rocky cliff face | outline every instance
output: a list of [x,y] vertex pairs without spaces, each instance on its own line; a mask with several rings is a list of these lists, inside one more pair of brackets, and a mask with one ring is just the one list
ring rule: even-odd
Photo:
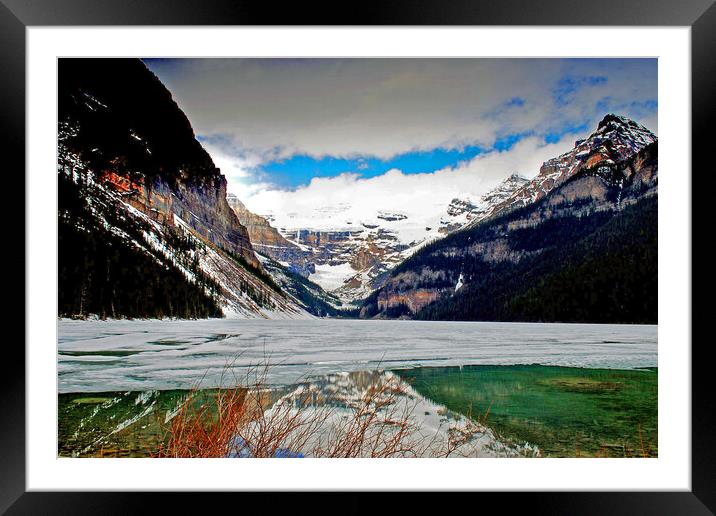
[[[463,230],[425,247],[394,269],[379,290],[367,299],[361,310],[362,317],[482,318],[521,317],[516,307],[539,298],[533,289],[572,267],[580,267],[577,255],[586,261],[604,253],[593,277],[614,277],[614,266],[608,271],[601,270],[601,264],[611,263],[615,256],[623,256],[624,266],[639,267],[633,253],[640,253],[651,276],[643,278],[643,285],[655,286],[655,212],[658,176],[658,149],[655,136],[644,128],[622,117],[607,115],[590,137],[577,143],[572,151],[545,163],[534,180],[524,183],[491,207],[491,215],[483,218],[474,217]],[[610,299],[606,280],[591,293],[594,298]],[[454,214],[475,213],[475,205],[452,205]],[[644,270],[636,269],[622,281],[629,284]],[[588,317],[574,308],[567,317]],[[537,304],[529,304],[532,314],[540,313]],[[574,283],[584,280],[589,274],[584,270]],[[642,318],[656,315],[641,313],[633,316]],[[650,289],[645,298],[656,299]],[[641,234],[640,224],[649,230]],[[627,222],[632,229],[624,233]],[[543,304],[551,306],[552,297]],[[645,242],[643,234],[653,239]],[[614,234],[621,234],[621,242]]]
[[[422,217],[429,222],[418,223],[408,214],[384,209],[376,211],[364,220],[346,220],[329,229],[317,229],[282,227],[274,230],[268,217],[258,217],[234,200],[230,200],[243,224],[248,228],[255,249],[299,272],[348,304],[359,302],[381,286],[391,270],[423,246],[471,223],[489,217],[500,204],[529,180],[513,174],[492,190],[474,200],[466,197],[453,199],[444,209]],[[349,207],[344,206],[323,209],[334,216]]]
[[288,240],[275,229],[266,218],[257,215],[248,210],[238,197],[232,194],[228,194],[227,199],[229,205],[236,215],[243,226],[247,229],[250,240],[255,251],[280,263],[284,263],[292,271],[306,277],[315,272],[315,266],[312,260],[313,253],[298,245]]
[[440,233],[448,234],[469,224],[473,224],[490,217],[497,211],[519,190],[529,184],[529,180],[517,174],[513,174],[493,189],[476,201],[468,199],[453,199],[447,210],[447,215],[441,219]]
[[202,237],[241,256],[249,262],[258,265],[246,230],[234,215],[226,201],[226,181],[195,137],[189,121],[173,100],[170,93],[139,59],[61,59],[59,69],[59,113],[63,145],[102,177],[110,176],[129,182],[137,193],[133,203],[140,209],[143,201],[146,211],[161,212],[170,222],[173,215],[179,216]]
[[[361,213],[360,218],[351,216],[351,206],[343,203],[315,207],[312,214],[285,215],[276,220],[272,214],[259,216],[250,211],[234,196],[229,196],[230,203],[242,223],[248,230],[252,244],[257,251],[320,285],[325,291],[338,297],[344,304],[359,303],[382,286],[394,268],[424,247],[460,229],[471,227],[539,200],[582,170],[590,170],[593,175],[601,174],[602,182],[595,181],[589,188],[592,196],[606,195],[602,181],[612,181],[609,176],[617,163],[622,163],[636,151],[655,140],[654,135],[634,122],[615,115],[607,115],[592,134],[576,143],[571,151],[544,163],[538,175],[531,180],[514,174],[479,198],[457,197],[440,211],[439,207],[430,213],[404,213],[400,211],[376,208],[373,213]],[[497,260],[504,256],[516,256],[501,240],[479,244],[487,259]],[[582,194],[568,189],[563,192],[565,202],[574,202]],[[399,301],[421,308],[428,297],[422,295],[420,299]]]
[[[304,311],[271,282],[254,253],[248,233],[226,201],[226,181],[195,137],[189,122],[160,81],[138,59],[60,59],[59,64],[59,152],[58,173],[68,191],[80,199],[73,206],[60,196],[61,220],[68,221],[67,232],[83,227],[97,227],[96,231],[107,231],[130,248],[145,254],[165,268],[174,270],[189,283],[211,291],[225,314],[244,316],[269,316],[275,313],[296,316],[306,315]],[[123,264],[110,278],[100,262],[85,270],[90,277],[100,276],[112,293],[124,288],[123,275],[130,274],[135,264]],[[171,315],[176,312],[177,303],[168,292],[159,312]],[[101,294],[111,306],[113,300],[104,288]],[[70,261],[70,251],[60,246],[60,253]],[[121,311],[113,310],[113,315],[122,317]],[[72,284],[59,286],[71,290]],[[79,252],[71,258],[79,260]]]

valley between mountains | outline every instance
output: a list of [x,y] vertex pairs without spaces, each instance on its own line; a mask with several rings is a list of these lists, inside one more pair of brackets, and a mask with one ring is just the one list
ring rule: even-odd
[[302,319],[317,317],[392,319],[625,323],[656,323],[657,279],[658,139],[649,129],[621,115],[609,113],[567,152],[546,161],[532,179],[514,173],[482,195],[458,193],[449,203],[398,209],[380,205],[371,210],[330,200],[303,212],[264,212],[247,208],[242,199],[227,191],[227,181],[195,136],[191,123],[161,81],[138,59],[60,59],[59,64],[58,195],[59,237],[59,316],[74,318],[235,318]]

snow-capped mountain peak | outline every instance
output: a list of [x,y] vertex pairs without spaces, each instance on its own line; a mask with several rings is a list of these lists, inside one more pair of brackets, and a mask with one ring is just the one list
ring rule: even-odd
[[516,190],[529,183],[528,179],[514,172],[496,187],[474,201],[466,197],[456,198],[452,200],[447,209],[447,216],[443,216],[441,220],[441,233],[446,234],[459,229],[469,223],[473,224],[491,216],[497,208],[509,198]]
[[[657,137],[645,127],[626,117],[609,113],[599,123],[597,129],[586,138],[578,140],[570,151],[544,162],[537,176],[521,185],[510,193],[504,200],[495,204],[488,216],[494,215],[529,204],[541,198],[580,170],[594,167],[601,164],[612,167],[617,163],[628,159],[650,144],[657,141]],[[487,217],[478,217],[469,223],[473,225]]]
[[[448,193],[422,195],[418,201],[414,192],[398,192],[378,199],[361,195],[359,182],[336,198],[320,198],[321,204],[302,203],[298,195],[287,198],[292,202],[269,214],[260,211],[264,225],[272,224],[280,234],[268,242],[265,237],[251,239],[258,249],[267,251],[277,260],[285,262],[346,302],[357,301],[381,286],[390,270],[427,244],[455,231],[478,223],[506,210],[526,205],[540,198],[582,168],[605,162],[615,163],[631,156],[656,139],[648,129],[625,117],[609,114],[599,124],[596,130],[585,139],[578,140],[570,151],[543,163],[538,174],[531,180],[514,172],[486,193],[477,195],[456,189]],[[277,243],[280,237],[283,243],[279,253]],[[475,188],[479,191],[484,187],[476,183]],[[249,227],[251,222],[241,219]],[[292,253],[283,252],[290,247]]]

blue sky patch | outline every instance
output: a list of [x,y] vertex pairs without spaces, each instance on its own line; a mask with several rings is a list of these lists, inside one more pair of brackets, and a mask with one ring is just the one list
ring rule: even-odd
[[568,135],[574,135],[583,133],[589,130],[589,125],[585,123],[579,124],[568,123],[559,127],[548,130],[545,134],[544,139],[546,144],[551,144],[559,142],[564,137]]
[[313,177],[332,177],[348,172],[357,174],[364,178],[379,176],[392,169],[398,169],[407,174],[413,174],[431,172],[447,167],[453,167],[464,161],[468,161],[487,150],[477,146],[468,146],[462,149],[435,149],[428,151],[416,151],[402,154],[386,160],[370,157],[340,158],[327,156],[319,158],[303,155],[296,155],[287,159],[269,162],[260,167],[260,172],[278,186],[286,188],[293,188],[308,184]]
[[586,87],[592,87],[607,84],[608,80],[606,76],[578,76],[566,75],[559,80],[553,91],[553,97],[556,105],[563,106],[571,102],[575,97],[578,91]]
[[518,142],[524,138],[533,135],[532,131],[510,134],[497,138],[491,147],[484,147],[476,145],[470,145],[460,149],[446,149],[438,148],[427,151],[415,151],[402,154],[386,160],[366,156],[350,158],[334,157],[329,156],[318,158],[305,155],[295,155],[287,159],[272,161],[261,166],[257,171],[262,178],[282,188],[294,188],[306,185],[315,177],[332,177],[345,173],[354,173],[363,178],[369,178],[381,175],[392,169],[397,169],[406,174],[430,173],[445,168],[453,168],[482,154],[494,151],[502,152],[509,150]]

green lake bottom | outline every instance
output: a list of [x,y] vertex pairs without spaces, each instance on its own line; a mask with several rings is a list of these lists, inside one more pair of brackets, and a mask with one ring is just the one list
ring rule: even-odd
[[484,423],[506,440],[537,445],[545,457],[656,457],[658,452],[657,413],[657,390],[658,370],[654,368],[628,370],[594,369],[529,365],[501,366],[425,367],[392,371],[410,384],[420,394],[438,404]]
[[[422,367],[392,371],[413,386],[418,393],[438,404],[486,424],[502,439],[521,444],[525,442],[538,446],[543,456],[552,457],[653,457],[657,456],[657,369],[617,370],[522,365],[508,366]],[[171,417],[187,395],[187,390],[59,394],[58,399],[58,452],[60,456],[144,457],[154,455],[166,440]],[[196,403],[212,402],[214,390],[198,392]]]
[[80,393],[58,394],[58,456],[93,457],[148,457],[157,453],[160,447],[166,440],[170,417],[180,405],[187,395],[187,391],[173,390],[169,391]]

